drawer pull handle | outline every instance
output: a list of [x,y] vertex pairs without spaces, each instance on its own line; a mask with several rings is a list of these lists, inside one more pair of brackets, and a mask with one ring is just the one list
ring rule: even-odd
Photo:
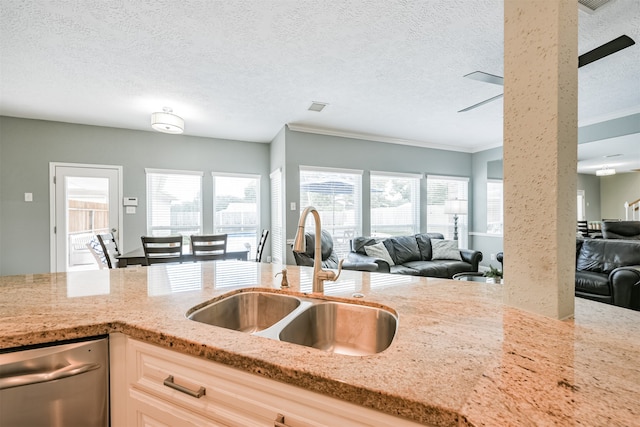
[[197,391],[191,390],[174,382],[174,376],[170,375],[165,379],[163,384],[168,387],[196,398],[200,398],[206,394],[206,388],[201,386]]
[[274,422],[274,427],[289,427],[289,425],[285,423],[285,419],[284,415],[278,413]]

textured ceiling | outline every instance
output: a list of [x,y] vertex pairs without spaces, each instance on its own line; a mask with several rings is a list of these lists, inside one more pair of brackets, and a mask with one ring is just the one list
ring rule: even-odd
[[[2,0],[0,7],[0,111],[2,115],[144,130],[150,130],[150,114],[168,106],[185,119],[187,135],[269,142],[286,123],[297,129],[365,136],[385,141],[469,151],[502,145],[502,99],[463,114],[456,111],[502,92],[501,87],[461,77],[475,69],[503,76],[503,2],[494,0],[350,1],[175,0]],[[579,54],[626,33],[638,44],[579,70],[579,119],[581,125],[640,112],[640,0],[614,0],[591,15],[579,11]],[[306,111],[313,100],[329,104],[321,113]]]

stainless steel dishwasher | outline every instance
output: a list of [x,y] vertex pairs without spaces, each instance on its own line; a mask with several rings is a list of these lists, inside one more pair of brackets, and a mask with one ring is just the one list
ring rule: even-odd
[[5,427],[31,426],[70,427],[109,427],[109,364],[108,337],[86,341],[52,345],[15,351],[10,350],[0,354],[0,426]]

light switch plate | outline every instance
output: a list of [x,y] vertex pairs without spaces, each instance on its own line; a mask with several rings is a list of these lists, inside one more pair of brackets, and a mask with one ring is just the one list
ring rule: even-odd
[[32,202],[33,200],[33,193],[24,193],[24,201],[27,202]]
[[290,205],[290,209],[291,211],[295,211],[296,209],[296,204],[295,202],[291,202]]
[[136,212],[136,207],[134,206],[126,206],[126,214],[135,214]]

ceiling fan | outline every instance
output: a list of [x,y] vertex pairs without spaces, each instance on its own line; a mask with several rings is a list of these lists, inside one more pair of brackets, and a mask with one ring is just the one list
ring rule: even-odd
[[[578,60],[578,68],[603,58],[635,44],[635,41],[625,34],[619,37],[579,56]],[[480,71],[475,71],[463,76],[472,79],[479,81],[503,86],[503,77],[494,75]],[[459,112],[466,112],[503,97],[503,93],[480,102],[458,111]]]

